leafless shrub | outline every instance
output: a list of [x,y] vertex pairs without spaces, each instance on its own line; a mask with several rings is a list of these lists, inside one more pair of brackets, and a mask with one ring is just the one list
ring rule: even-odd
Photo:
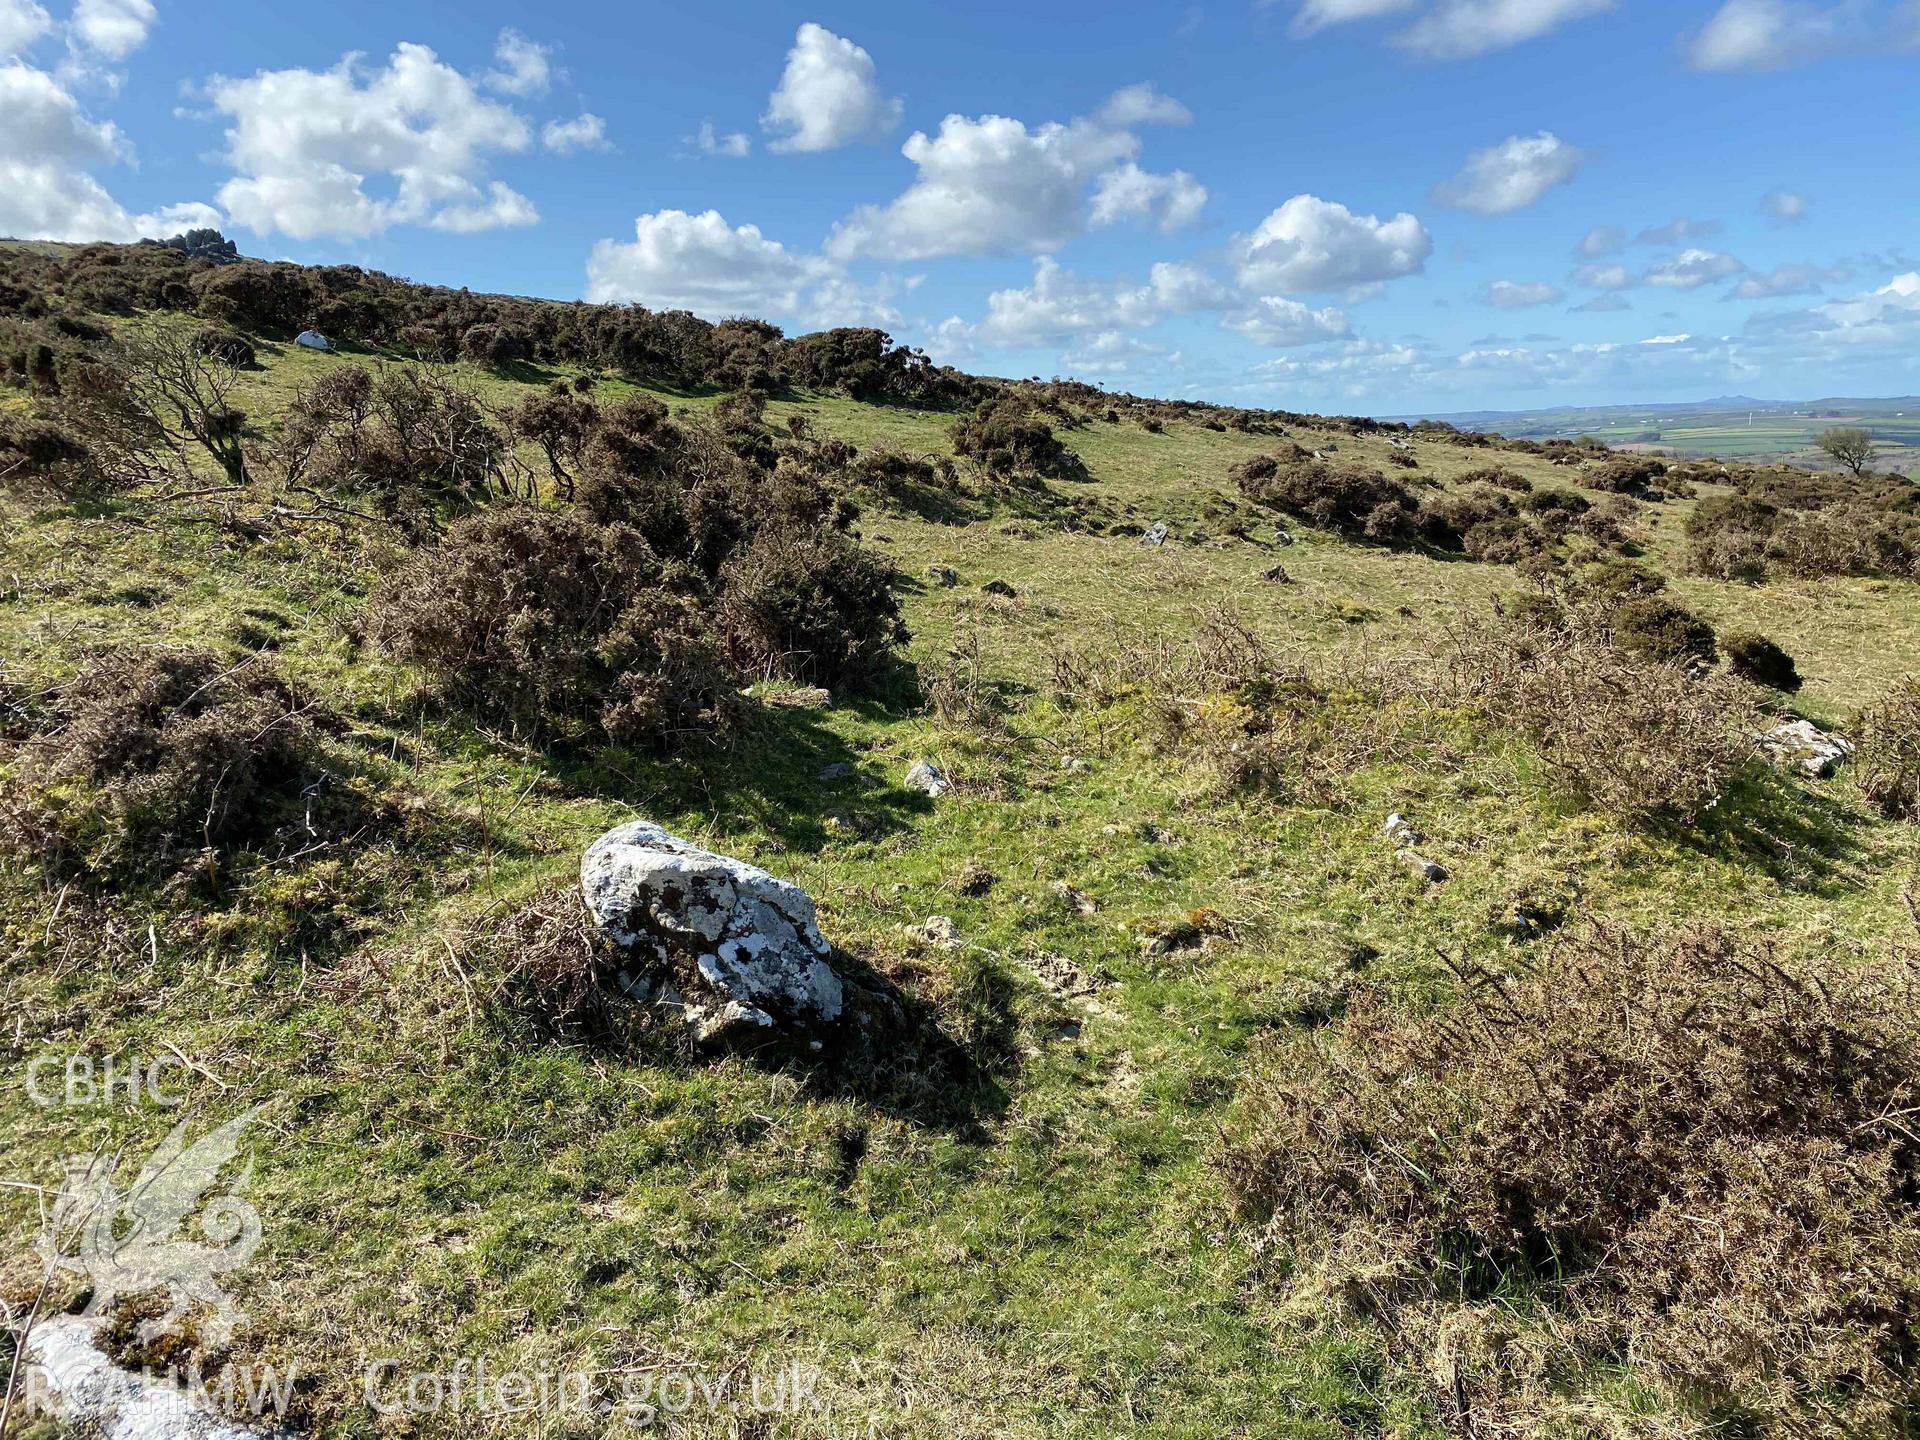
[[504,435],[492,424],[482,403],[448,374],[423,365],[405,365],[373,372],[345,363],[295,397],[278,438],[274,457],[289,484],[350,496],[365,495],[381,515],[414,534],[430,533],[441,510],[527,494],[531,487],[526,471],[515,467]]
[[170,330],[156,330],[137,334],[70,368],[62,383],[57,408],[60,421],[85,445],[101,491],[122,491],[158,485],[191,486],[198,483],[199,466],[211,459],[231,487],[245,486],[250,477],[244,441],[247,416],[232,403],[237,377],[233,368],[198,350],[192,338]]
[[[1437,1015],[1405,1019],[1365,988],[1351,997],[1344,1023],[1275,1044],[1254,1063],[1241,1123],[1220,1162],[1240,1215],[1301,1255],[1326,1257],[1315,1270],[1394,1329],[1404,1350],[1429,1353],[1442,1407],[1465,1435],[1555,1434],[1554,1412],[1599,1400],[1577,1392],[1582,1376],[1623,1363],[1696,1421],[1740,1411],[1753,1434],[1784,1437],[1895,1434],[1920,1397],[1910,1333],[1920,1293],[1920,1219],[1912,1177],[1920,1166],[1920,1141],[1907,1121],[1920,1091],[1920,975],[1907,955],[1870,963],[1808,962],[1704,928],[1653,938],[1595,926],[1556,942],[1536,969],[1518,978],[1460,965],[1463,998]],[[1500,1332],[1483,1351],[1457,1342],[1497,1312]]]
[[977,633],[970,633],[956,643],[940,665],[920,667],[921,689],[929,707],[942,722],[957,727],[983,731],[997,729],[1005,717],[1006,701],[987,673]]

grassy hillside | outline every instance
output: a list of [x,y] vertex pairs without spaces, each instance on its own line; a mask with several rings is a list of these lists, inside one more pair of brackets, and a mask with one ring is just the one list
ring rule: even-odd
[[[426,676],[366,639],[367,599],[409,551],[385,526],[273,512],[264,461],[253,493],[174,503],[9,489],[0,501],[0,648],[21,744],[55,690],[112,647],[202,647],[267,663],[339,712],[376,788],[407,817],[361,842],[247,868],[238,879],[89,882],[21,855],[0,870],[0,1060],[16,1076],[41,1056],[187,1056],[182,1089],[209,1120],[272,1102],[252,1136],[261,1250],[226,1282],[249,1320],[218,1364],[275,1363],[302,1376],[292,1421],[324,1435],[599,1434],[579,1415],[379,1415],[363,1390],[368,1357],[390,1360],[382,1383],[482,1356],[494,1370],[769,1377],[789,1363],[819,1368],[815,1405],[792,1417],[691,1412],[671,1433],[835,1436],[1438,1435],[1458,1426],[1439,1358],[1370,1306],[1300,1288],[1314,1255],[1238,1212],[1222,1171],[1227,1137],[1246,1133],[1250,1066],[1335,1016],[1355,975],[1409,1016],[1452,1003],[1465,960],[1523,972],[1550,941],[1513,927],[1514,910],[1556,895],[1566,913],[1638,929],[1714,922],[1797,954],[1866,954],[1902,935],[1920,831],[1869,808],[1850,775],[1802,783],[1756,770],[1694,823],[1637,825],[1568,792],[1531,741],[1418,679],[1524,584],[1514,566],[1348,540],[1249,502],[1228,472],[1282,441],[1188,419],[1086,409],[1053,424],[1087,474],[1008,491],[969,475],[946,495],[860,496],[859,539],[895,566],[917,684],[831,697],[772,679],[731,745],[555,747],[443,701]],[[587,842],[637,816],[805,886],[840,952],[899,987],[923,1021],[912,1042],[864,1069],[552,1030],[529,1017],[512,985],[514,917],[569,890]],[[1686,517],[1723,488],[1638,505],[1633,550],[1721,634],[1756,629],[1792,652],[1806,687],[1785,707],[1837,727],[1920,666],[1920,589],[1884,575],[1735,583],[1684,573]],[[1258,702],[1193,687],[1232,636],[1317,677],[1299,748],[1325,767],[1285,785],[1224,781],[1234,747],[1191,716]],[[108,1147],[145,1155],[179,1118],[151,1105],[45,1108],[13,1083],[0,1092],[8,1177],[51,1185],[62,1157]],[[1589,1424],[1646,1434],[1704,1433],[1725,1418],[1624,1353],[1536,1382]],[[1316,422],[1285,425],[1288,442],[1447,492],[1494,460],[1542,491],[1574,490],[1578,468],[1415,434],[1411,471],[1392,464],[1395,437]],[[949,457],[955,413],[787,388],[766,405],[764,428]],[[260,332],[232,397],[265,455],[300,389],[345,366],[402,364],[397,350],[316,354]],[[593,366],[528,362],[438,367],[495,408],[592,370],[596,404],[645,393],[687,416],[710,411],[721,392],[651,387]],[[31,1298],[36,1194],[0,1190],[7,1299]],[[1391,811],[1411,817],[1449,881],[1413,877],[1380,832]],[[902,786],[916,760],[943,766],[957,788],[933,801]],[[106,316],[115,333],[193,324],[183,316]],[[1519,1282],[1505,1301],[1521,1325],[1535,1305]],[[954,921],[957,946],[926,935],[930,916]]]

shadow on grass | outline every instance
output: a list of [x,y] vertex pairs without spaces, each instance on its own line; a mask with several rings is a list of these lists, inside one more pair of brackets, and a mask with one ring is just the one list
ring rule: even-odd
[[[833,962],[849,985],[849,1018],[819,1053],[794,1066],[814,1099],[851,1101],[918,1128],[942,1130],[973,1143],[987,1140],[986,1124],[1004,1113],[1009,1101],[996,1073],[1012,1055],[1016,1027],[1011,983],[989,988],[963,984],[954,1001],[965,1012],[959,1018],[968,1038],[956,1035],[953,1021],[851,952],[836,950]],[[771,1064],[780,1063],[780,1050],[771,1046],[762,1059]]]
[[[695,811],[726,830],[757,828],[787,849],[816,853],[836,834],[875,838],[893,833],[932,809],[927,797],[901,788],[864,765],[863,753],[823,724],[822,710],[803,705],[766,704],[751,718],[745,734],[728,744],[667,757],[617,746],[547,758],[550,771],[576,797],[620,799],[645,816]],[[847,706],[866,716],[890,715],[895,711],[874,701]]]
[[1860,818],[1840,803],[1807,789],[1773,768],[1755,765],[1733,782],[1718,805],[1681,839],[1708,856],[1759,871],[1788,888],[1819,893],[1838,892],[1858,884],[1856,863],[1863,850],[1855,836]]

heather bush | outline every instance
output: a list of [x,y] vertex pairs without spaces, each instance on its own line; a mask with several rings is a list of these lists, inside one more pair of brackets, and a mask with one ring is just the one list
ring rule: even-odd
[[0,415],[0,483],[13,488],[33,487],[65,495],[96,495],[114,487],[90,462],[91,453],[83,440],[64,424],[36,417]]
[[1770,638],[1751,632],[1737,632],[1720,638],[1719,647],[1724,654],[1731,672],[1758,685],[1788,693],[1798,692],[1803,683],[1792,656]]
[[[1812,486],[1795,485],[1776,478],[1775,483],[1751,485],[1738,494],[1700,500],[1686,527],[1688,568],[1697,574],[1756,583],[1776,575],[1809,578],[1850,575],[1920,576],[1920,517],[1905,508],[1905,494],[1888,494],[1883,505],[1833,497]],[[1799,502],[1800,508],[1789,508],[1761,495]]]
[[761,528],[724,566],[715,623],[732,664],[741,674],[780,677],[860,690],[873,688],[905,635],[893,589],[892,566],[829,526],[776,523]]
[[253,345],[241,335],[215,327],[203,327],[194,333],[189,342],[193,351],[230,368],[248,368],[255,363],[256,356]]
[[1743,1434],[1800,1437],[1898,1433],[1920,1398],[1909,1326],[1920,1297],[1920,1214],[1911,1177],[1920,1169],[1920,1142],[1903,1119],[1920,1097],[1920,979],[1909,956],[1815,963],[1705,928],[1651,937],[1595,926],[1562,938],[1520,976],[1459,964],[1460,999],[1435,1015],[1402,1015],[1363,984],[1351,995],[1343,1022],[1271,1044],[1257,1059],[1221,1163],[1239,1215],[1296,1253],[1305,1272],[1387,1323],[1401,1349],[1432,1357],[1437,1403],[1462,1434],[1592,1433],[1596,1399],[1581,1383],[1627,1359],[1695,1424],[1738,1412]]
[[1404,485],[1368,468],[1312,460],[1281,464],[1266,456],[1236,466],[1233,476],[1242,492],[1252,501],[1278,508],[1314,526],[1349,538],[1378,544],[1408,546],[1459,533],[1444,522],[1432,523],[1413,492]]
[[1611,454],[1584,469],[1580,477],[1581,483],[1595,489],[1615,493],[1644,496],[1667,474],[1668,467],[1665,462],[1650,456],[1633,454]]

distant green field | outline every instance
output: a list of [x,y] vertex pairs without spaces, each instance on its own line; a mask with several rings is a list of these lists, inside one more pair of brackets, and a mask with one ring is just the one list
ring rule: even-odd
[[1690,457],[1712,455],[1734,458],[1789,459],[1799,463],[1820,464],[1824,460],[1813,441],[1819,431],[1841,424],[1856,424],[1872,430],[1883,450],[1882,467],[1905,471],[1915,462],[1906,452],[1920,447],[1920,415],[1896,417],[1862,416],[1841,418],[1757,415],[1750,420],[1726,415],[1704,415],[1681,424],[1635,426],[1622,424],[1584,431],[1615,445],[1644,444]]
[[1719,456],[1742,459],[1786,460],[1818,466],[1827,463],[1813,444],[1818,432],[1839,425],[1859,425],[1872,431],[1883,449],[1881,467],[1911,473],[1920,459],[1905,453],[1920,447],[1920,398],[1878,401],[1822,401],[1791,404],[1710,402],[1697,408],[1676,406],[1571,408],[1520,412],[1476,412],[1435,417],[1460,426],[1533,439],[1590,435],[1616,446],[1647,447],[1687,457]]

